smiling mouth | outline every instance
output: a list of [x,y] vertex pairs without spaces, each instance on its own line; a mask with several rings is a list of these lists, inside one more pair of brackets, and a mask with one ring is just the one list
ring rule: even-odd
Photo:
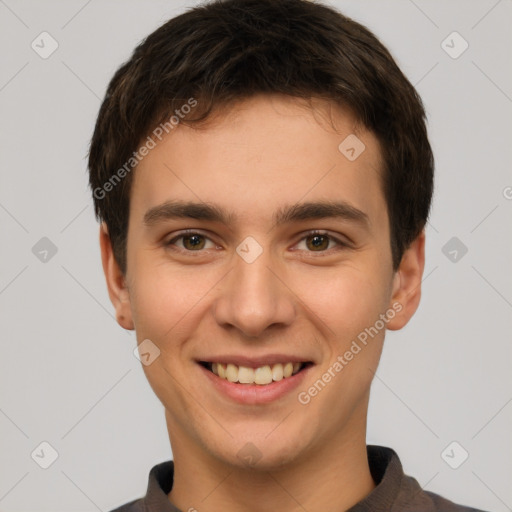
[[220,363],[214,363],[203,361],[198,363],[219,377],[232,383],[266,385],[286,379],[300,372],[314,363],[308,362],[289,362],[284,364],[278,363],[270,365],[265,365],[255,368],[240,366],[230,363],[226,364]]

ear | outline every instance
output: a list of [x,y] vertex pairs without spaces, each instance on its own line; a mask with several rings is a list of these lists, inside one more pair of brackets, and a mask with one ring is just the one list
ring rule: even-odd
[[126,285],[125,278],[119,267],[114,255],[107,226],[103,221],[100,227],[100,243],[102,263],[108,289],[109,296],[116,312],[116,319],[120,326],[128,330],[134,330],[134,326],[130,303],[129,291]]
[[390,305],[397,313],[394,318],[388,322],[386,328],[390,330],[398,330],[404,327],[409,321],[418,308],[421,296],[421,286],[425,260],[425,231],[423,230],[404,253],[398,269],[395,273],[393,280],[393,290]]

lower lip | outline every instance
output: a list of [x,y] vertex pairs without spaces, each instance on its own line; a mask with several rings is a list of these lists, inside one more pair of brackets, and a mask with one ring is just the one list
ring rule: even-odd
[[218,391],[235,401],[242,404],[264,404],[269,403],[278,399],[289,393],[299,386],[312,366],[310,365],[290,377],[285,377],[279,381],[275,381],[266,385],[234,383],[218,376],[200,364],[198,365],[202,371]]

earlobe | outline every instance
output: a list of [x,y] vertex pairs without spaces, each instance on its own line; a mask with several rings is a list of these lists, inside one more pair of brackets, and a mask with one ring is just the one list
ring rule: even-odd
[[116,319],[120,326],[127,330],[134,330],[134,325],[131,311],[129,290],[126,285],[125,277],[121,271],[114,255],[107,226],[102,222],[99,233],[102,264],[110,299],[116,311]]
[[404,253],[398,269],[394,275],[392,296],[390,305],[397,313],[395,317],[388,322],[387,329],[392,330],[397,330],[403,328],[408,322],[418,308],[421,296],[421,285],[424,268],[425,258],[425,233],[423,230],[406,250]]

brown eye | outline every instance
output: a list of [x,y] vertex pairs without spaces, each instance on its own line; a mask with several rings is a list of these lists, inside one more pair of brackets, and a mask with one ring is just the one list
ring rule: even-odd
[[205,242],[204,238],[202,235],[196,234],[192,234],[194,235],[187,235],[182,237],[183,241],[183,246],[188,250],[200,249],[204,248]]
[[296,248],[307,253],[325,253],[326,256],[333,253],[333,252],[349,248],[351,246],[339,238],[334,236],[327,232],[314,230],[307,233],[305,233]]
[[215,248],[215,244],[206,236],[200,233],[194,232],[185,232],[165,243],[168,248],[183,253],[188,253],[195,252],[202,253],[209,249]]
[[306,244],[308,248],[314,251],[322,251],[328,248],[330,239],[327,235],[312,235],[307,237],[306,238]]

